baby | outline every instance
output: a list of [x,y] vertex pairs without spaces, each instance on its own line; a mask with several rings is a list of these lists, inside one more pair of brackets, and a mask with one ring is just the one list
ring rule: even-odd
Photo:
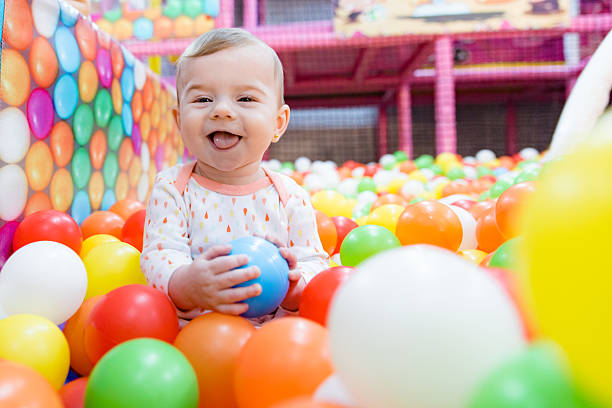
[[277,143],[286,130],[291,112],[283,97],[283,72],[280,60],[271,48],[246,31],[239,29],[216,29],[201,36],[188,47],[178,61],[176,86],[178,105],[174,110],[174,116],[185,145],[196,158],[194,162],[169,168],[158,174],[148,202],[141,267],[150,285],[166,293],[176,306],[181,318],[192,318],[207,311],[238,315],[247,311],[248,305],[243,300],[261,294],[259,283],[240,288],[234,286],[259,276],[258,267],[235,269],[249,263],[246,255],[228,255],[231,250],[230,241],[243,236],[258,235],[276,244],[289,265],[289,291],[275,316],[297,310],[302,291],[312,277],[329,266],[317,232],[316,219],[307,193],[289,177],[262,168],[262,156],[271,143]]

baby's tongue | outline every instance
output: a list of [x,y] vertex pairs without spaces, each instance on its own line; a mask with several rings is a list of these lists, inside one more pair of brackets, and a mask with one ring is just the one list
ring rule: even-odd
[[213,142],[217,148],[222,149],[226,149],[231,147],[238,143],[239,137],[230,133],[222,132],[215,132],[213,136]]

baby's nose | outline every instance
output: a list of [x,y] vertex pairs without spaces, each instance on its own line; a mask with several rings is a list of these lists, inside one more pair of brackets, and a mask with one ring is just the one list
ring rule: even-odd
[[235,115],[234,114],[233,110],[225,103],[220,103],[216,104],[212,112],[211,116],[215,119],[233,119]]

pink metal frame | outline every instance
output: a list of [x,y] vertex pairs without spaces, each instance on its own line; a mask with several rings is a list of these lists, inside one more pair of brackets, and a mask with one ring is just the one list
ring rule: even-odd
[[[399,148],[412,157],[412,137],[411,106],[415,101],[410,92],[416,88],[433,84],[436,122],[436,152],[456,152],[456,126],[455,119],[456,85],[466,84],[511,83],[522,80],[531,83],[565,80],[567,93],[569,93],[586,61],[574,67],[559,65],[513,67],[489,69],[477,68],[457,68],[453,66],[453,40],[457,38],[466,39],[538,37],[555,36],[568,32],[585,32],[606,31],[612,28],[612,14],[585,15],[574,18],[569,27],[535,31],[505,30],[493,32],[480,32],[438,36],[428,35],[406,35],[390,37],[373,37],[357,36],[346,38],[335,35],[332,21],[325,21],[269,26],[259,24],[265,24],[265,0],[243,0],[243,16],[244,28],[252,32],[276,50],[280,55],[284,65],[287,88],[291,90],[291,96],[302,96],[345,92],[358,86],[363,93],[383,88],[388,90],[383,98],[367,97],[353,97],[297,99],[291,102],[292,106],[335,106],[365,104],[375,104],[379,106],[378,154],[382,155],[388,151],[386,105],[391,102],[393,93],[398,108]],[[348,47],[360,48],[351,78],[296,78],[295,52],[310,49],[339,49]],[[366,77],[381,47],[416,45],[416,50],[400,69],[399,75]],[[125,44],[137,56],[156,54],[180,54],[189,43],[191,39],[178,39],[158,43],[133,41]],[[517,147],[516,114],[514,105],[511,101],[507,106],[507,123],[506,146],[509,153],[514,153]],[[234,0],[220,0],[220,13],[216,20],[216,27],[230,27],[234,25]],[[433,52],[435,56],[435,69],[420,69]],[[459,100],[469,103],[469,96],[459,96]],[[474,101],[482,101],[482,97],[475,96]]]

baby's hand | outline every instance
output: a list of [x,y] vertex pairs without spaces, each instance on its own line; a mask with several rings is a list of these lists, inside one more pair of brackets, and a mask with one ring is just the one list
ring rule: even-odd
[[[280,252],[283,257],[287,261],[290,271],[296,267],[297,263],[297,259],[294,253],[288,248],[276,237],[268,234],[264,236],[258,234],[254,234],[254,236],[265,239],[272,243],[278,247]],[[291,280],[291,271],[290,273],[290,282]],[[299,277],[295,280],[299,279]]]
[[197,308],[216,311],[224,314],[240,315],[248,310],[248,305],[244,303],[236,303],[260,294],[262,289],[258,283],[244,287],[233,287],[236,285],[258,277],[260,273],[259,268],[255,266],[234,270],[248,263],[248,255],[228,255],[231,250],[231,245],[217,245],[211,247],[190,264],[179,268],[173,273],[169,283],[169,293],[170,297],[178,308],[189,310]]
[[302,293],[306,284],[305,280],[304,280],[300,271],[296,269],[297,263],[297,258],[291,249],[287,248],[279,239],[271,235],[267,235],[263,236],[255,234],[255,235],[270,241],[278,247],[281,254],[286,260],[289,266],[289,288],[286,296],[281,305],[284,308],[290,311],[296,311],[298,308]]
[[299,270],[294,269],[289,271],[289,288],[286,296],[281,305],[284,309],[291,311],[297,311],[299,307],[301,296],[306,284],[305,280]]

